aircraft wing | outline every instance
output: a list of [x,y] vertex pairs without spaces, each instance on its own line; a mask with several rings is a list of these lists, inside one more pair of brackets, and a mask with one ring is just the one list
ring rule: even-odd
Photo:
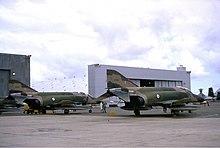
[[82,102],[74,102],[70,100],[61,100],[60,102],[54,103],[51,105],[55,108],[63,109],[76,110],[84,110],[88,108],[88,105],[82,105]]
[[70,105],[74,104],[74,102],[70,100],[62,100],[56,103],[53,103],[53,105],[62,105],[60,106],[65,105]]
[[130,102],[130,100],[128,94],[128,89],[124,88],[114,88],[110,89],[105,93],[96,99],[97,102],[110,97],[115,96],[122,100],[126,102]]
[[24,105],[23,104],[23,103],[20,102],[13,98],[13,97],[8,96],[6,97],[0,97],[0,115],[2,112],[6,112],[10,110],[8,109],[14,108],[18,108]]
[[185,104],[188,103],[189,103],[189,99],[187,98],[179,100],[170,100],[158,102],[158,105],[166,107],[170,109],[170,110],[181,111],[188,111],[197,110],[199,107],[199,105]]
[[98,102],[107,98],[114,96],[114,95],[107,92],[105,93],[96,99],[94,100],[97,102]]
[[10,95],[8,96],[3,99],[1,97],[0,106],[3,106],[7,108],[8,107],[19,107],[23,106],[23,100],[25,99],[21,98],[23,99],[19,98],[14,98],[14,97]]
[[0,108],[0,114],[3,112],[7,112],[7,110],[3,108]]
[[166,100],[168,101],[163,101],[156,103],[159,105],[164,105],[169,106],[179,100]]
[[191,111],[196,110],[201,107],[198,105],[185,105],[183,106],[175,106],[169,107],[170,110],[181,111]]
[[66,107],[67,106],[56,107],[53,109],[58,110],[60,109],[65,110],[84,110],[89,109],[92,107],[89,105],[72,105],[74,106],[70,106]]
[[164,106],[162,105],[166,106],[164,105],[169,106],[179,106],[183,105],[183,107],[186,103],[190,103],[192,101],[188,98],[182,98],[184,99],[176,100],[170,100],[162,101],[158,102],[158,105],[161,105]]

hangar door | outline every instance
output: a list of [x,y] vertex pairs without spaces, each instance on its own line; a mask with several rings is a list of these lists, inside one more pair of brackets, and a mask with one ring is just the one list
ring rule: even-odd
[[140,87],[155,87],[155,81],[153,80],[145,80],[141,79],[140,82]]
[[0,70],[0,96],[7,96],[9,92],[9,76],[10,72],[7,70]]

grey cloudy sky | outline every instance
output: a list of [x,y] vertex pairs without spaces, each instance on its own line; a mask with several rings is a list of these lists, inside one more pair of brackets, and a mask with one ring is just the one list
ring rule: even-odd
[[[87,92],[87,65],[96,63],[123,66],[139,67],[175,70],[180,64],[186,67],[188,71],[192,71],[191,75],[192,91],[198,94],[198,88],[208,89],[211,85],[216,89],[220,87],[220,6],[220,0],[123,0],[0,0],[0,53],[7,53],[31,55],[31,76],[32,86],[39,90],[42,85],[46,86],[46,82],[51,83],[51,81],[56,79],[51,88],[55,88],[58,80],[63,81],[65,85],[79,85],[83,82],[84,87],[80,87],[81,91]],[[75,89],[72,87],[62,86],[68,89]],[[70,84],[65,83],[68,80],[72,80]]]

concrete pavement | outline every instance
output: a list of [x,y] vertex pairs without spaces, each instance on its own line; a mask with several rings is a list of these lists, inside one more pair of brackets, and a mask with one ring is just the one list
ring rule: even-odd
[[187,113],[183,113],[177,117],[173,117],[168,114],[162,113],[162,111],[157,109],[143,112],[141,117],[135,117],[132,112],[124,111],[118,108],[107,108],[108,114],[101,113],[97,108],[91,115],[86,111],[81,111],[67,115],[60,114],[62,113],[43,115],[25,115],[17,113],[3,113],[0,117],[0,147],[220,147],[220,143],[219,139],[220,135],[220,101],[209,104],[210,106],[203,107],[199,110],[191,114]]

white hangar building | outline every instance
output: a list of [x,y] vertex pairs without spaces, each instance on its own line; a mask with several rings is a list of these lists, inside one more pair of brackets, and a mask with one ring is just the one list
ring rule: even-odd
[[101,95],[106,92],[107,84],[107,69],[115,70],[117,71],[132,81],[139,86],[144,87],[171,87],[180,86],[185,87],[191,90],[191,86],[190,71],[186,71],[186,67],[183,67],[181,64],[180,67],[177,67],[177,70],[164,70],[158,69],[142,68],[134,67],[114,66],[110,65],[92,64],[93,65],[88,65],[88,93],[93,96],[95,97],[99,97]]

